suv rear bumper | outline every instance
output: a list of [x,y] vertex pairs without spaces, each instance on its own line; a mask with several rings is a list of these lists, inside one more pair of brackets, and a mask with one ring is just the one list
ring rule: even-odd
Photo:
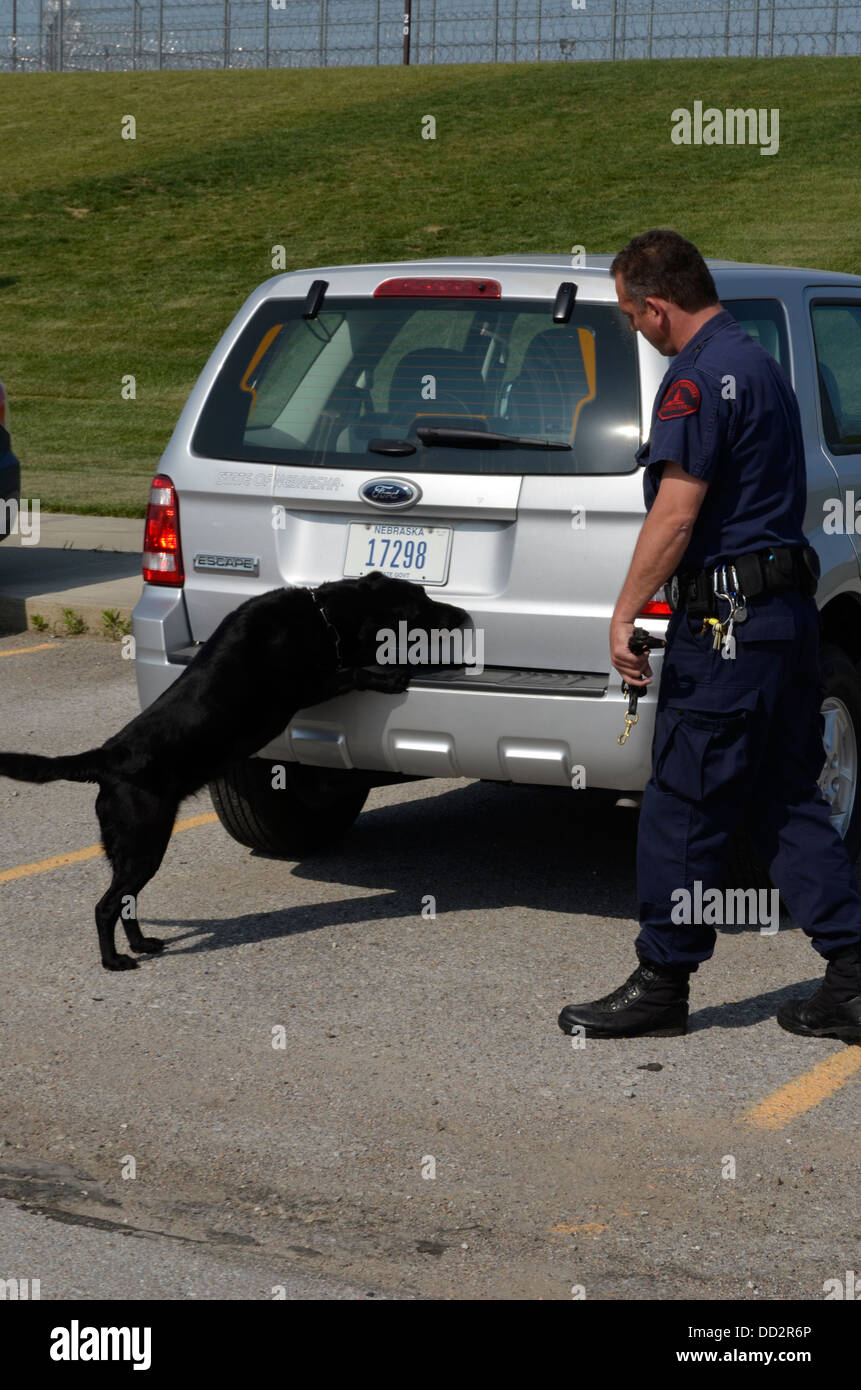
[[[261,751],[270,758],[332,768],[354,768],[408,776],[482,779],[527,784],[640,791],[650,776],[654,702],[642,701],[637,728],[624,747],[617,744],[627,705],[615,677],[612,686],[606,673],[534,672],[487,668],[480,678],[463,671],[427,673],[417,676],[406,693],[393,696],[357,691],[298,712],[282,735]],[[182,592],[147,586],[134,615],[136,639],[136,674],[142,708],[150,704],[181,674],[193,654]]]

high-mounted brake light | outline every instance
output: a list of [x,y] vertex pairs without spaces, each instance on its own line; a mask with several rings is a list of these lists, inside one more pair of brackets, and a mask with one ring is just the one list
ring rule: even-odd
[[414,278],[392,278],[384,281],[374,290],[374,297],[459,297],[497,299],[501,298],[501,287],[498,281],[484,279]]
[[143,550],[143,578],[146,583],[177,586],[184,585],[184,575],[181,551],[177,494],[171,479],[165,475],[157,475],[152,482],[146,517]]

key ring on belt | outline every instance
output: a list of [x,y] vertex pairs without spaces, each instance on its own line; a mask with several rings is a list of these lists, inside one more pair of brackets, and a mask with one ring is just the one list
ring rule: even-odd
[[[713,591],[716,600],[721,599],[726,600],[729,606],[728,618],[731,616],[736,606],[732,593],[737,591],[727,591],[727,565],[715,566],[713,573]],[[731,566],[736,585],[735,568]],[[720,582],[717,576],[721,573]],[[719,581],[722,587],[718,587]],[[723,622],[719,626],[724,627]]]

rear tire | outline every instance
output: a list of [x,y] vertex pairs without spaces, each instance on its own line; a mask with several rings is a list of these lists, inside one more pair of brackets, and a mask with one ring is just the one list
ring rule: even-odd
[[[861,666],[856,667],[842,649],[830,644],[823,644],[820,656],[825,693],[822,709],[826,723],[824,738],[827,756],[820,778],[820,786],[832,806],[832,820],[842,837],[853,865],[861,849],[861,792],[858,781],[861,752]],[[771,881],[750,839],[741,833],[732,838],[727,879],[735,886],[770,889]]]
[[[234,839],[247,847],[279,857],[297,859],[333,847],[351,827],[361,811],[371,786],[370,776],[358,771],[322,768],[287,762],[279,763],[259,758],[252,758],[236,764],[224,775],[208,785],[213,806],[223,826]],[[273,786],[273,771],[283,768],[283,786]]]

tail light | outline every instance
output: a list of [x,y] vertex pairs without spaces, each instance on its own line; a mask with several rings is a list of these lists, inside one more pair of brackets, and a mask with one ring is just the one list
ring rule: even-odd
[[657,617],[670,617],[673,610],[664,598],[663,590],[659,590],[653,596],[651,600],[644,604],[640,612],[640,616]]
[[143,578],[146,583],[176,586],[184,585],[184,576],[180,540],[178,502],[175,487],[167,475],[157,475],[152,482],[146,517],[143,548]]
[[6,392],[2,382],[0,382],[0,425],[8,429],[8,422],[7,417],[8,413]]

